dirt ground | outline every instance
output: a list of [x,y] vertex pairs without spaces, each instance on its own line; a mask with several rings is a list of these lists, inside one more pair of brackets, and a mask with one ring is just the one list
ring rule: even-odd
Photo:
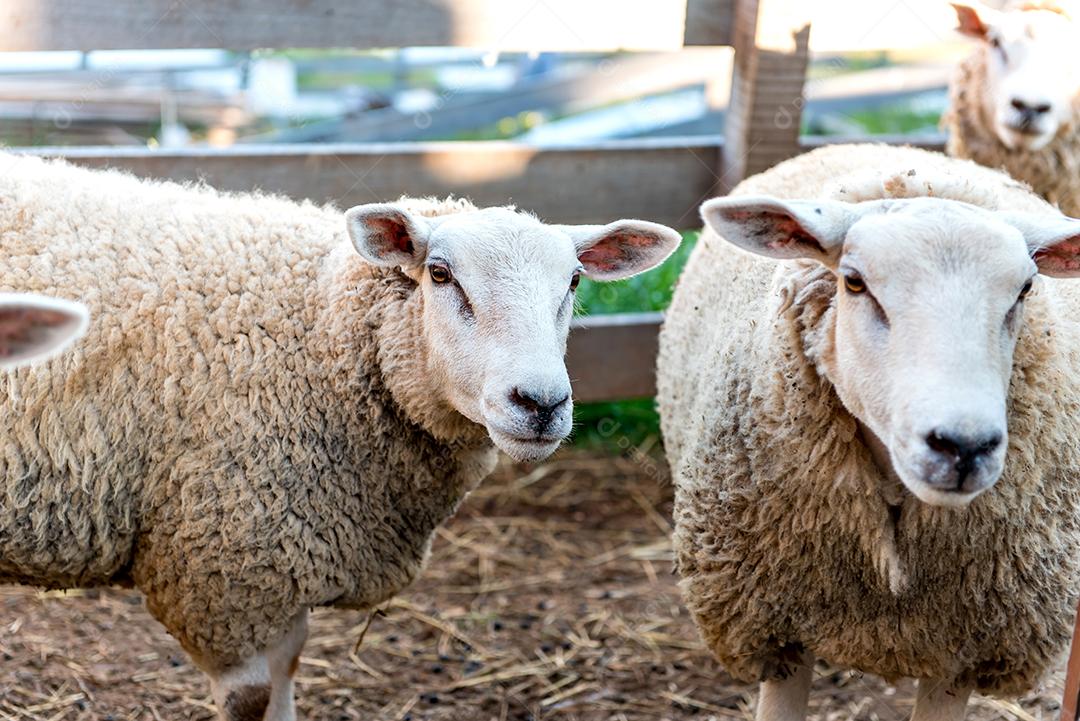
[[[599,459],[568,452],[537,468],[506,465],[476,493],[437,538],[429,570],[415,587],[374,618],[358,650],[365,614],[324,609],[316,611],[298,675],[300,717],[313,721],[528,720],[632,721],[752,719],[754,688],[732,682],[700,646],[692,622],[680,605],[669,545],[671,493],[663,463],[644,456]],[[0,719],[144,721],[213,720],[206,683],[179,647],[146,612],[138,593],[108,590],[61,594],[0,587]],[[892,721],[908,718],[914,693],[910,684],[892,687],[875,678],[819,667],[812,695],[813,721]],[[1062,681],[1060,673],[1043,693],[1016,703],[976,699],[968,720],[1005,719],[1027,721],[1056,719]]]

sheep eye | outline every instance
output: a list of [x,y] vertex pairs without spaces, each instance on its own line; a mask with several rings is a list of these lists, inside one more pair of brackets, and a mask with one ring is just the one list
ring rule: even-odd
[[843,276],[844,286],[847,292],[854,294],[860,294],[866,291],[866,285],[862,277],[855,274],[848,274]]
[[570,287],[571,292],[575,291],[578,287],[580,283],[581,277],[581,272],[575,272],[571,278]]
[[1017,299],[1018,303],[1023,301],[1028,295],[1032,289],[1033,285],[1033,282],[1030,278],[1024,285],[1021,290]]
[[1007,55],[1001,39],[996,36],[994,36],[989,39],[989,44],[995,51],[999,52],[1003,61],[1007,61]]
[[429,273],[432,280],[435,284],[445,284],[451,282],[452,278],[452,275],[448,267],[441,265],[433,265],[429,267]]

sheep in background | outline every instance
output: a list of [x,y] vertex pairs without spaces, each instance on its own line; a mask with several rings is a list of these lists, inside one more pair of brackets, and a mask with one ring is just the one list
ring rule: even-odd
[[975,3],[953,2],[959,19],[959,31],[980,41],[980,46],[958,66],[950,85],[950,108],[942,122],[949,132],[947,152],[956,157],[967,158],[989,167],[1001,169],[1032,186],[1034,190],[1069,215],[1080,216],[1080,64],[1075,59],[1080,40],[1080,22],[1076,18],[1077,6],[1051,0],[1039,2],[1013,2],[1007,12],[996,11]]
[[53,356],[61,352],[85,332],[88,320],[86,309],[81,304],[40,295],[23,293],[0,293],[0,370],[14,368]]
[[214,701],[226,721],[294,719],[293,674],[306,636],[307,608],[324,605],[371,609],[405,588],[422,569],[434,530],[493,467],[498,446],[517,459],[539,460],[553,451],[570,430],[572,403],[563,357],[579,277],[623,278],[660,263],[679,243],[678,233],[660,225],[628,219],[603,226],[552,226],[509,208],[477,209],[467,202],[415,200],[360,206],[346,213],[271,197],[231,195],[25,158],[0,178],[0,239],[9,262],[0,270],[0,285],[78,292],[94,313],[94,327],[65,364],[63,377],[47,366],[20,372],[18,404],[0,403],[0,582],[62,588],[115,584],[136,585],[146,596],[149,609],[210,677]]
[[662,427],[676,486],[674,542],[684,597],[707,644],[735,678],[762,682],[757,718],[763,721],[804,719],[814,658],[884,676],[920,679],[914,721],[959,721],[972,691],[1009,696],[1028,691],[1059,661],[1069,642],[1080,582],[1080,288],[1080,264],[1080,222],[1063,216],[1020,184],[993,170],[915,149],[868,146],[833,146],[795,158],[740,184],[730,197],[707,201],[701,209],[707,226],[678,285],[661,337],[658,382]]

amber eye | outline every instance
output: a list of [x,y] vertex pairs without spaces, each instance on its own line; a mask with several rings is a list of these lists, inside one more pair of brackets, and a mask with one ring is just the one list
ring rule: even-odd
[[1017,302],[1022,302],[1028,295],[1032,289],[1033,285],[1033,282],[1030,278],[1024,285],[1021,290],[1018,297]]
[[581,272],[575,272],[571,278],[570,287],[570,291],[575,291],[578,287],[580,283],[581,277]]
[[866,285],[862,277],[854,274],[849,274],[843,276],[844,287],[849,293],[856,294],[863,293],[866,289]]
[[444,284],[449,283],[452,279],[452,275],[448,267],[441,265],[433,265],[429,267],[429,273],[433,282],[436,284]]

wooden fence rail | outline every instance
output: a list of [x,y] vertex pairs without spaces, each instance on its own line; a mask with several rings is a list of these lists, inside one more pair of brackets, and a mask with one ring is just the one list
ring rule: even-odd
[[21,148],[15,152],[39,155],[61,155],[72,162],[89,167],[113,167],[128,170],[141,177],[171,179],[185,182],[203,180],[221,190],[246,191],[255,188],[296,198],[335,203],[342,207],[412,195],[464,195],[483,205],[517,204],[552,222],[575,223],[607,222],[622,217],[638,217],[682,228],[698,225],[697,205],[714,192],[721,144],[714,138],[617,141],[559,148],[542,148],[507,142],[456,142],[324,145],[251,145],[159,151],[143,148]]

